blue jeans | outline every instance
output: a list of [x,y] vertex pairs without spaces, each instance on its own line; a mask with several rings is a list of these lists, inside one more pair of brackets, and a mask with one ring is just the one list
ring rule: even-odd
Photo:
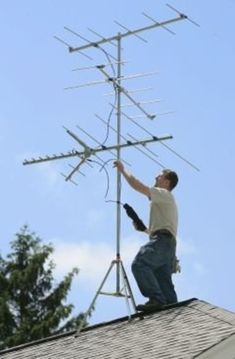
[[150,241],[145,245],[141,247],[132,264],[132,271],[142,295],[151,299],[157,300],[161,304],[177,303],[177,297],[172,280],[172,267],[175,256],[176,246],[175,240],[171,235],[165,234],[159,234],[153,238],[150,237]]

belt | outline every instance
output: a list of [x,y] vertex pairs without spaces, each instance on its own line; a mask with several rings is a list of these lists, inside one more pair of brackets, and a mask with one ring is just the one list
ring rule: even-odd
[[154,237],[158,235],[167,235],[173,237],[174,237],[173,235],[169,230],[165,229],[159,229],[161,230],[157,230],[149,236]]

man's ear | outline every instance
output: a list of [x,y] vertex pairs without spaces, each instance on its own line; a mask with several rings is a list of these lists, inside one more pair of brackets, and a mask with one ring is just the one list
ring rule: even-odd
[[171,187],[171,183],[169,179],[165,179],[167,186],[167,187],[170,191]]

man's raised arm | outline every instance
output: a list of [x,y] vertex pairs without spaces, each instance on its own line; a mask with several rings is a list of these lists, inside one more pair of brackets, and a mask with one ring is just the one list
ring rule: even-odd
[[114,161],[114,167],[118,168],[117,169],[123,176],[131,187],[137,191],[145,195],[149,198],[150,198],[150,188],[137,179],[128,171],[124,168],[124,166],[121,161]]

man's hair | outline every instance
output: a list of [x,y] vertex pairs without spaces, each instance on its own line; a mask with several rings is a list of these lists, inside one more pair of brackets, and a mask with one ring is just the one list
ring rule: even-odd
[[170,184],[170,190],[173,190],[176,186],[178,182],[178,175],[173,171],[169,169],[164,169],[163,172],[164,174],[166,179],[169,180]]

